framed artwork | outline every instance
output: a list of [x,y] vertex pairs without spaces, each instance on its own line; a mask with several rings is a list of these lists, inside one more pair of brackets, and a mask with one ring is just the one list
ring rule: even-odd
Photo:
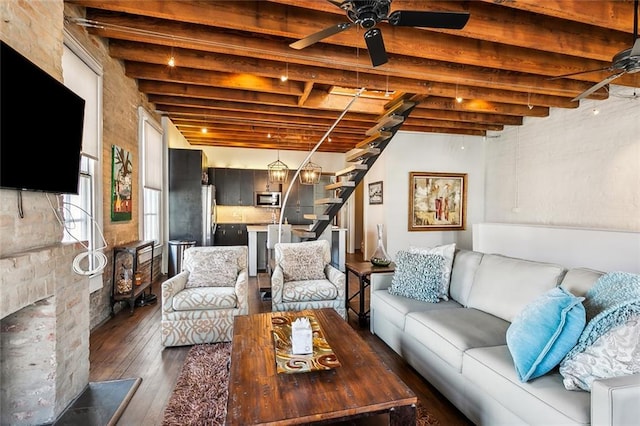
[[382,180],[377,182],[369,183],[369,205],[383,204],[383,184]]
[[467,174],[419,172],[410,172],[409,183],[410,194],[409,199],[409,209],[408,231],[455,230],[464,230],[466,225],[466,208]]
[[113,144],[112,149],[112,174],[111,197],[111,221],[124,221],[131,220],[132,214],[132,168],[131,153]]

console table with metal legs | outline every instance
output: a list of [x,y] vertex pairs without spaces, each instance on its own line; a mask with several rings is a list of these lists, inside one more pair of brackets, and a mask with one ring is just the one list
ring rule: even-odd
[[[365,306],[365,290],[370,284],[370,275],[374,273],[391,272],[395,271],[395,264],[393,263],[385,267],[379,266],[375,266],[370,262],[360,262],[348,261],[345,263],[346,275],[346,307],[347,311],[352,310],[358,317],[359,326],[365,326],[369,317],[369,308]],[[349,271],[359,279],[359,288],[354,294],[350,295],[349,290]],[[356,297],[358,297],[357,310],[352,302]]]

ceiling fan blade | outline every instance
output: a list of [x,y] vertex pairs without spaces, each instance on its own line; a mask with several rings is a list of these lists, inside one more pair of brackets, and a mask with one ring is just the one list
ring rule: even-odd
[[630,53],[630,56],[640,56],[640,37],[638,38],[637,38],[632,49]]
[[444,12],[422,11],[412,11],[403,10],[390,13],[388,20],[391,25],[400,26],[405,26],[431,28],[456,29],[462,29],[468,21],[470,16],[469,12]]
[[307,47],[313,44],[326,38],[339,33],[348,29],[355,24],[351,23],[340,23],[310,35],[289,45],[292,48],[299,50]]
[[611,71],[612,67],[611,66],[607,66],[607,67],[602,68],[583,71],[576,72],[547,78],[547,80],[554,80],[573,76],[578,75],[595,72],[608,71],[606,70]]
[[622,71],[612,75],[601,81],[585,91],[573,99],[572,101],[580,100],[586,97],[608,84],[612,81],[616,79],[626,73],[626,71]]
[[381,65],[388,62],[388,58],[386,52],[382,35],[382,32],[377,28],[371,28],[365,32],[364,37],[373,67]]

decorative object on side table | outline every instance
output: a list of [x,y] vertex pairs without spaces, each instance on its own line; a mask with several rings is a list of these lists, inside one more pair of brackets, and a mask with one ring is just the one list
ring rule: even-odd
[[451,230],[464,230],[466,226],[466,200],[467,174],[453,173],[410,172],[409,218],[408,231]]
[[383,243],[383,234],[384,224],[377,224],[377,245],[374,253],[370,256],[370,260],[373,265],[386,267],[392,262],[391,257],[387,253]]

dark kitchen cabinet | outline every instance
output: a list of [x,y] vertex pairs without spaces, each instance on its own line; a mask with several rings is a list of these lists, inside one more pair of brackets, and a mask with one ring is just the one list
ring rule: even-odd
[[202,193],[203,164],[206,160],[203,152],[199,150],[179,149],[169,149],[169,183],[168,187],[169,207],[169,240],[195,240],[198,246],[203,245],[202,210],[203,212]]
[[246,224],[218,224],[215,235],[215,246],[225,246],[248,245],[248,236],[246,226]]
[[219,205],[244,206],[250,206],[254,205],[254,170],[248,169],[216,168],[214,172],[216,189],[216,200]]

